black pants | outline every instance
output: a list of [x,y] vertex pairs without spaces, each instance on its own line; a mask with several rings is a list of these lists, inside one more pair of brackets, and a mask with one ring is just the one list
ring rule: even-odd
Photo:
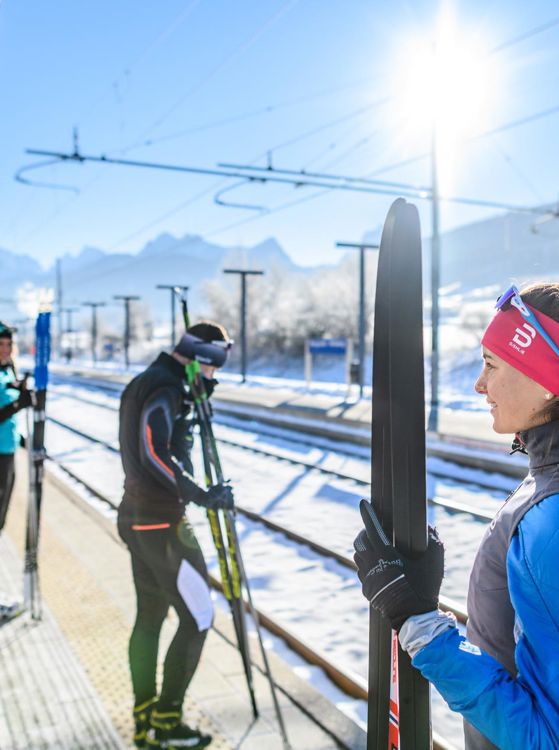
[[15,469],[14,454],[0,454],[0,531],[3,529],[15,481]]
[[213,618],[213,611],[207,579],[207,571],[202,552],[190,525],[184,519],[177,525],[159,524],[145,525],[132,523],[119,519],[119,534],[130,550],[134,583],[137,597],[137,614],[129,645],[129,660],[136,706],[156,696],[156,671],[160,631],[170,606],[174,607],[179,619],[178,628],[166,654],[158,709],[162,711],[180,711],[186,690],[198,665],[205,639]]

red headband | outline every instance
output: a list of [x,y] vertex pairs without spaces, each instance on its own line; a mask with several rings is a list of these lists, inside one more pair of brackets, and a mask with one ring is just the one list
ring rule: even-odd
[[[512,305],[508,310],[497,312],[483,335],[482,345],[555,395],[559,395],[559,358],[543,338],[522,316]],[[551,339],[555,342],[559,342],[559,323],[548,316],[530,307],[530,309]]]

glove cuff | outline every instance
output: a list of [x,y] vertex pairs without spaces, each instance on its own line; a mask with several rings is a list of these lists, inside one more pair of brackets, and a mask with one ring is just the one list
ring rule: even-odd
[[418,615],[414,615],[406,619],[399,632],[399,641],[402,648],[413,658],[420,650],[426,646],[436,637],[447,630],[456,627],[456,617],[451,613],[437,610]]

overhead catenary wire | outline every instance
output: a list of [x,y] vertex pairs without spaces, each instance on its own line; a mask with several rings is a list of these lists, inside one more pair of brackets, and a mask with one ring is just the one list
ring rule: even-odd
[[[330,175],[320,178],[310,177],[304,173],[294,171],[288,174],[278,176],[273,167],[261,168],[260,172],[255,171],[253,175],[249,175],[246,168],[231,169],[209,168],[115,158],[104,156],[85,155],[77,152],[69,153],[46,151],[28,148],[27,153],[44,156],[58,157],[61,161],[90,162],[188,173],[201,175],[243,178],[250,182],[269,182],[297,186],[323,187],[332,190],[337,190],[410,197],[420,199],[430,199],[430,194],[413,186],[395,189],[368,184],[368,179],[347,177],[342,175]],[[542,208],[517,205],[465,197],[445,196],[439,199],[450,202],[481,206],[537,215],[542,213]]]
[[192,86],[182,95],[161,115],[154,120],[142,133],[141,138],[158,128],[162,124],[189,98],[218,74],[229,65],[231,61],[243,54],[286,13],[294,7],[300,0],[285,0],[280,9],[276,11],[245,40],[238,45],[230,52],[200,80]]
[[[201,131],[250,118],[262,114],[305,101],[333,92],[333,93],[353,87],[355,83],[350,85],[328,89],[315,95],[300,97],[284,103],[268,106],[249,112],[193,127],[157,138],[139,142],[125,148],[122,153],[126,153],[141,146],[148,146]],[[546,23],[538,26],[522,34],[507,40],[490,50],[489,55],[496,54],[552,28],[559,25],[559,19],[552,19]],[[393,97],[386,97],[385,103],[389,101]],[[372,79],[368,78],[365,82],[370,83]]]
[[16,181],[28,186],[39,187],[45,187],[59,190],[70,191],[76,194],[80,192],[78,188],[74,186],[31,180],[22,176],[23,174],[33,170],[60,163],[58,159],[49,159],[42,162],[24,166],[19,169],[13,177]]
[[[490,54],[499,52],[547,30],[555,26],[559,23],[559,19],[552,19],[552,20],[504,42],[493,49]],[[366,176],[371,177],[379,175],[402,166],[416,162],[428,156],[428,154],[423,154],[393,164],[384,166],[366,174]],[[559,111],[559,107],[555,107],[506,124],[500,128],[509,128],[528,123],[537,119],[551,115]],[[166,219],[168,215],[172,215],[205,195],[206,191],[203,191],[192,198],[180,204],[164,214],[161,218],[155,220],[150,224],[154,225]],[[33,230],[31,234],[35,234],[47,225],[66,209],[73,201],[69,201],[64,206],[57,208],[53,214]],[[135,62],[134,64],[157,45],[157,39],[151,43]],[[486,132],[473,137],[481,137],[499,132],[499,128],[495,130]],[[170,27],[157,38],[163,37],[167,33],[171,33],[172,27]],[[182,13],[187,13],[188,9],[194,6],[197,3],[190,3],[186,10]],[[137,230],[134,235],[139,234],[146,229],[151,227],[147,226],[142,230]],[[219,190],[219,183],[218,183],[206,192],[209,192],[217,187]],[[178,24],[181,17],[180,14],[173,24]],[[319,92],[316,96],[320,96],[324,93],[328,93],[328,89],[323,92]],[[124,239],[115,244],[121,245],[127,239]],[[299,201],[289,202],[293,205]],[[280,148],[283,144],[279,144],[276,148]],[[83,193],[85,188],[81,188]],[[277,210],[282,210],[280,206]],[[275,209],[270,209],[270,212]]]
[[[84,116],[86,116],[94,109],[96,109],[119,85],[120,79],[128,79],[133,71],[147,56],[161,45],[192,13],[201,0],[190,0],[187,4],[163,31],[159,32],[155,38],[148,42],[148,43],[129,64],[125,65],[122,69],[112,80],[106,91],[94,100]],[[78,123],[84,119],[83,116],[77,119]]]
[[514,46],[559,25],[559,18],[554,18],[543,24],[535,27],[494,47],[490,52],[491,55],[495,54]]
[[[234,58],[242,54],[250,47],[287,12],[299,2],[299,0],[286,0],[278,11],[276,12],[249,37],[245,42],[240,45],[191,89],[173,106],[173,110],[211,79],[224,68],[226,64]],[[134,65],[171,33],[192,11],[200,0],[192,0],[184,11],[173,22],[170,27],[157,37],[136,60]],[[50,215],[47,220],[33,231],[34,234],[55,219],[67,206],[63,206]],[[165,120],[170,113],[170,111],[148,129],[148,132]],[[117,150],[121,152],[122,148]]]
[[[322,195],[326,194],[327,190],[322,190],[302,199],[285,202],[276,207],[267,209],[258,216],[241,219],[211,232],[208,236],[212,236],[255,220],[286,209],[297,204],[318,198]],[[472,136],[471,140],[497,134],[504,131],[559,112],[559,106],[502,124],[495,129]],[[494,54],[511,47],[550,28],[559,22],[558,18],[501,44],[491,50],[490,54]],[[334,122],[306,132],[295,138],[281,143],[269,150],[273,152],[318,133],[334,124],[338,124],[347,118],[340,118]],[[373,177],[396,168],[410,164],[429,157],[430,153],[417,156],[375,170],[367,174],[366,177]],[[389,97],[377,102],[373,106],[377,106],[389,102]],[[346,117],[349,119],[360,114],[360,109]],[[173,212],[180,210],[179,206]],[[222,185],[215,185],[218,189]],[[159,218],[157,222],[165,219]],[[349,153],[354,149],[350,148]],[[239,208],[247,207],[243,205]]]
[[[112,244],[109,249],[114,249],[134,238],[184,209],[192,205],[207,194],[214,192],[218,194],[221,188],[227,188],[227,180],[219,180],[206,189],[179,203],[164,213],[159,215],[146,224]],[[322,130],[370,111],[383,103],[383,101],[377,101],[365,107],[361,107],[345,116],[328,122],[321,126]],[[249,161],[253,163],[259,160],[267,153],[275,151],[309,137],[318,131],[314,128],[312,132],[306,131],[287,142],[281,142],[267,151],[259,154]],[[280,207],[274,208],[268,208],[262,207],[262,211],[269,214],[299,203],[301,199],[282,203]],[[255,210],[247,205],[239,205],[238,208],[248,208]],[[124,154],[137,146],[122,150]],[[244,223],[244,219],[239,222],[235,222],[234,226]],[[305,98],[297,98],[293,103],[299,102]],[[315,197],[320,195],[328,191],[320,191]],[[319,94],[323,95],[330,92],[327,90]],[[223,206],[228,204],[219,203]],[[338,161],[337,157],[334,162]]]
[[[490,129],[463,139],[463,143],[467,143],[478,140],[504,132],[515,128],[559,113],[559,105],[554,106],[537,112],[530,115],[512,120]],[[415,163],[430,157],[432,152],[428,151],[378,168],[366,174],[367,177],[374,177],[395,169]]]
[[318,99],[345,91],[370,85],[378,79],[374,75],[365,79],[324,89],[299,96],[292,99],[270,104],[245,112],[232,115],[185,128],[175,132],[155,138],[139,141],[120,150],[120,154],[125,154],[132,150],[142,147],[150,147],[155,145],[213,129],[217,129],[226,125],[239,123],[253,118],[268,114],[303,103],[308,103]]
[[493,145],[497,151],[502,157],[509,167],[520,180],[524,183],[537,199],[540,204],[544,204],[545,200],[544,198],[530,178],[518,166],[509,154],[496,139],[493,139]]

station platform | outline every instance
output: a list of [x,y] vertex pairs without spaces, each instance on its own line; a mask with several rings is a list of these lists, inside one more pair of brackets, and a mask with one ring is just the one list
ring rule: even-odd
[[[118,750],[132,747],[132,698],[126,648],[136,610],[128,553],[115,531],[114,521],[87,503],[73,488],[47,471],[45,479],[39,553],[39,565],[44,617],[34,622],[27,613],[0,625],[0,672],[3,678],[0,694],[0,747],[4,750]],[[278,750],[283,747],[275,719],[268,685],[255,660],[255,687],[261,716],[251,728],[252,716],[239,654],[233,643],[233,629],[228,616],[216,607],[216,622],[208,636],[200,665],[188,692],[184,710],[184,720],[214,735],[210,750]],[[283,691],[277,691],[293,750],[333,750],[340,747],[363,748],[364,732],[338,725],[337,734],[346,734],[347,742],[339,742],[327,726],[345,721],[336,717],[338,711],[291,670],[275,653],[268,654],[276,681],[298,697],[295,703]],[[24,452],[20,451],[17,464],[17,480],[5,530],[0,537],[0,590],[21,600],[24,537],[27,502],[27,464]],[[165,648],[173,634],[175,621],[172,613],[164,625],[162,644]],[[325,715],[326,728],[317,725],[306,705]]]

